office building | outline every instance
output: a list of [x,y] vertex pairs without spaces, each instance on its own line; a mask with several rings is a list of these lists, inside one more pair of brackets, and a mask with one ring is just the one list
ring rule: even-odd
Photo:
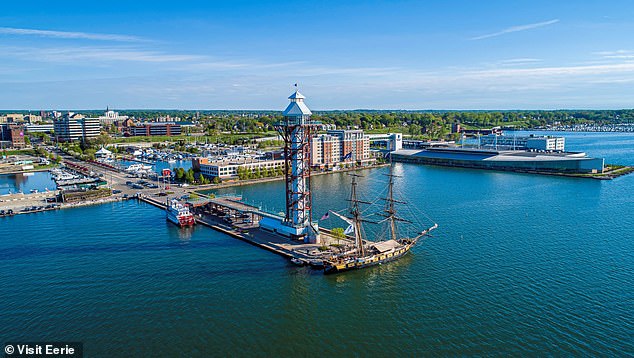
[[84,141],[98,137],[101,132],[101,126],[99,118],[85,118],[83,115],[70,112],[61,118],[54,121],[54,132],[56,140],[62,142],[66,142],[79,140]]
[[138,124],[130,128],[130,135],[135,136],[173,136],[181,134],[181,126],[173,122],[150,122],[146,123],[142,123]]
[[16,148],[22,148],[26,147],[24,128],[22,125],[13,124],[9,123],[10,124],[0,124],[0,141],[2,142],[0,147],[5,148],[9,147]]

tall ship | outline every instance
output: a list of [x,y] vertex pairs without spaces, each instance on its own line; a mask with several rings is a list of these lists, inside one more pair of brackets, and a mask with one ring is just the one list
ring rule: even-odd
[[[430,227],[421,231],[417,231],[410,237],[402,237],[398,235],[399,230],[398,223],[413,225],[413,221],[397,216],[396,204],[406,204],[405,202],[394,199],[393,195],[395,174],[394,176],[391,165],[386,197],[381,199],[386,202],[382,211],[374,214],[382,218],[378,221],[374,221],[362,216],[361,204],[373,204],[357,199],[356,178],[360,175],[352,174],[350,205],[347,216],[334,211],[330,212],[349,224],[346,234],[354,234],[354,246],[340,254],[333,255],[324,261],[324,273],[329,274],[368,267],[381,264],[398,259],[407,254],[414,245],[421,239],[439,226],[435,223]],[[376,241],[367,240],[363,224],[364,222],[384,225],[384,230],[380,230]]]
[[166,216],[167,220],[181,227],[193,226],[195,224],[195,220],[194,216],[191,212],[188,207],[180,203],[178,200],[173,199],[170,201],[168,201],[166,208]]

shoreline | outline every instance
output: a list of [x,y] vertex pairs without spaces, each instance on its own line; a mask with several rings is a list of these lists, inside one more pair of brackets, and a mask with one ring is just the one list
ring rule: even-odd
[[0,171],[0,175],[12,175],[28,173],[43,172],[48,171],[53,167],[49,167],[45,168],[37,168],[26,170],[22,170],[4,171]]
[[[190,185],[187,189],[191,188],[191,191],[195,192],[213,190],[241,186],[278,181],[283,181],[285,177],[282,176],[275,177],[234,181],[225,183],[217,184],[195,185]],[[379,164],[362,167],[346,168],[334,171],[311,172],[311,177],[315,176],[333,174],[343,172],[355,171],[359,170],[381,168],[389,165],[389,163],[385,163],[383,164]]]

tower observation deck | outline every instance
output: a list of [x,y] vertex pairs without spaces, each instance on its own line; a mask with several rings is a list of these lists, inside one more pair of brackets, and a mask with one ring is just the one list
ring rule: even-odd
[[311,121],[312,113],[304,102],[305,98],[298,90],[289,97],[290,103],[284,111],[284,120],[274,126],[284,140],[285,175],[286,193],[286,209],[283,224],[292,229],[294,237],[313,243],[319,242],[319,233],[317,225],[312,222],[312,201],[310,187],[310,161],[311,153],[310,140],[311,134],[320,123]]

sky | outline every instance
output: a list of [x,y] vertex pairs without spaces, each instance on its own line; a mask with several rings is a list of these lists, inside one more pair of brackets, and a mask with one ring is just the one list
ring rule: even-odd
[[574,1],[483,1],[461,0],[435,1],[245,1],[69,1],[3,1],[0,5],[0,110],[81,109],[283,109],[296,82],[311,110],[352,109],[486,110],[491,109],[609,109],[634,108],[634,2],[628,0]]

